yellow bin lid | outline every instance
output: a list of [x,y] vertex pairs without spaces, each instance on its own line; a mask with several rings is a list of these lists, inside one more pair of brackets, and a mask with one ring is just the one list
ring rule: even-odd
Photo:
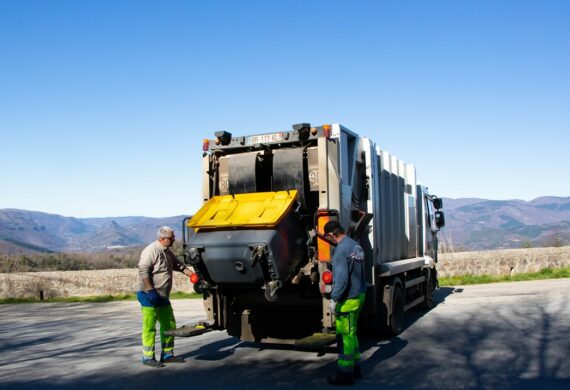
[[291,190],[289,191],[266,192],[216,196],[207,201],[201,208],[188,222],[188,226],[194,229],[219,229],[237,227],[249,227],[268,228],[275,227],[285,216],[290,209],[297,195],[297,190]]

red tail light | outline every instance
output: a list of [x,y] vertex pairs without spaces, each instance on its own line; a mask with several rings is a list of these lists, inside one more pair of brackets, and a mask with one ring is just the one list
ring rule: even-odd
[[202,148],[204,152],[207,152],[209,149],[209,141],[208,139],[204,139],[203,141]]
[[332,284],[333,280],[333,275],[331,271],[325,271],[322,275],[322,279],[323,283],[327,284]]
[[200,279],[199,275],[196,273],[192,273],[190,276],[190,281],[192,284],[196,284],[199,283]]

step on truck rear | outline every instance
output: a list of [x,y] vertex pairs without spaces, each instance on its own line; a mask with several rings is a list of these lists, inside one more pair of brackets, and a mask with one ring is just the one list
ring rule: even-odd
[[293,130],[236,137],[225,131],[215,133],[215,137],[203,141],[202,176],[203,207],[192,217],[184,220],[184,261],[194,268],[194,289],[202,294],[210,326],[249,341],[294,340],[305,339],[334,330],[334,320],[328,305],[332,286],[331,261],[334,246],[323,236],[323,227],[330,219],[339,221],[350,236],[360,243],[366,253],[366,299],[361,318],[362,327],[371,332],[399,333],[402,329],[405,311],[417,306],[430,307],[437,284],[437,232],[445,223],[441,199],[431,195],[416,180],[415,167],[378,148],[374,142],[338,124],[318,126],[302,123],[293,126]]

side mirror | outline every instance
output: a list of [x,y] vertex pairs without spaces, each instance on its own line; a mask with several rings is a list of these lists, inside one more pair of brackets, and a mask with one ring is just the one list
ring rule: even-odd
[[443,228],[445,225],[445,221],[444,212],[442,211],[436,211],[435,214],[435,221],[437,228]]
[[442,198],[438,198],[437,197],[433,198],[433,203],[434,207],[438,210],[442,208],[443,208],[443,202]]

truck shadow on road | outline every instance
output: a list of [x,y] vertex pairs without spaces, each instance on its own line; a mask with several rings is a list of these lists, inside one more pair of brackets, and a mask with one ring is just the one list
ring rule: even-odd
[[[365,371],[395,356],[404,349],[408,345],[408,341],[397,336],[385,336],[379,339],[378,336],[363,335],[359,337],[361,341],[361,351],[364,355],[368,351],[373,351],[362,364],[363,370]],[[404,332],[419,320],[430,313],[437,306],[444,303],[447,297],[451,295],[463,292],[462,288],[443,287],[438,290],[434,297],[432,309],[414,309],[406,312],[406,314],[402,332]]]
[[[298,350],[310,353],[316,353],[318,357],[328,354],[337,354],[337,349],[335,345],[317,349],[306,350],[298,349],[294,345],[271,343],[242,342],[236,337],[228,337],[228,338],[204,345],[197,349],[188,353],[181,355],[184,358],[194,358],[198,360],[209,361],[217,361],[225,359],[232,355],[240,348],[254,348],[260,351],[265,350],[280,350],[287,351]],[[379,339],[378,336],[371,337],[359,336],[361,343],[361,349],[364,353],[367,350],[377,348],[378,350],[372,355],[373,360],[377,362],[388,359],[394,356],[406,346],[408,342],[398,337]],[[439,289],[434,298],[434,308],[438,305],[444,303],[445,299],[452,294],[460,293],[464,290],[453,288],[445,287]],[[429,310],[412,310],[406,313],[406,319],[404,324],[403,331],[410,327],[421,318],[429,313]]]
[[188,353],[179,355],[185,359],[190,358],[194,358],[198,360],[211,361],[216,361],[225,359],[234,354],[234,353],[243,343],[236,337],[228,337],[228,338],[204,345],[197,349]]
[[452,295],[461,293],[464,291],[463,288],[448,287],[440,287],[436,292],[433,298],[433,307],[430,309],[424,309],[418,308],[407,311],[405,315],[405,319],[402,332],[410,327],[419,320],[430,313],[430,311],[434,309],[438,306],[444,304],[447,298]]
[[[438,289],[433,299],[433,305],[431,309],[423,308],[417,308],[409,310],[405,314],[405,318],[402,329],[402,332],[406,331],[410,327],[419,320],[430,313],[430,311],[434,309],[438,306],[445,303],[445,301],[450,295],[457,294],[464,292],[462,288],[444,287]],[[378,333],[375,329],[371,329],[358,336],[362,339],[378,340]],[[389,339],[392,335],[384,335],[382,339]]]
[[[295,346],[287,344],[268,343],[242,342],[236,337],[228,337],[228,338],[204,345],[197,349],[180,356],[184,358],[194,358],[199,360],[212,361],[222,360],[234,354],[238,348],[255,348],[261,351],[266,350],[281,350],[285,351],[298,350]],[[379,336],[369,337],[360,335],[362,351],[377,347],[380,339],[382,342],[382,347],[374,354],[375,359],[384,360],[394,356],[406,346],[407,342],[397,337],[379,339]],[[434,297],[434,308],[438,305],[444,303],[446,298],[452,294],[462,293],[463,289],[444,287],[439,289],[437,293]],[[409,328],[417,321],[429,313],[429,310],[411,310],[406,313],[406,319],[404,323],[403,331]],[[305,350],[305,352],[316,352],[318,357],[328,353],[337,354],[337,349],[334,344],[325,348]]]

